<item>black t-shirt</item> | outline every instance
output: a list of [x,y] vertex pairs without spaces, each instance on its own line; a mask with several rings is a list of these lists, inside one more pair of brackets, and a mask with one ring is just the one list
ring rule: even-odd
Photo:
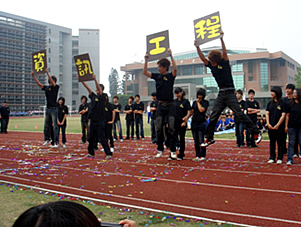
[[[126,120],[131,121],[135,120],[134,119],[134,113],[132,112],[128,114],[126,114]],[[128,105],[130,104],[127,104],[124,109],[125,111],[132,110],[133,112],[134,108],[134,104]]]
[[[259,103],[255,100],[253,102],[249,100],[247,100],[245,104],[245,108],[247,109],[249,108],[256,109],[260,109]],[[253,113],[255,114],[247,114],[249,117],[253,122],[257,122],[257,113]]]
[[[107,101],[107,105],[105,107],[105,121],[107,122],[112,121],[113,113],[114,109],[114,105],[108,102]],[[116,114],[118,113],[115,113],[115,117],[116,119]]]
[[[154,101],[152,101],[152,103],[150,105],[151,108],[156,108],[157,109],[158,107],[158,100]],[[156,112],[157,110],[154,110],[152,113],[152,119],[155,120],[156,118]]]
[[90,96],[89,94],[89,98],[91,99],[89,113],[89,119],[93,120],[94,121],[105,121],[105,113],[104,108],[105,110],[106,96],[104,95],[96,95],[96,94],[92,92]]
[[[89,111],[84,114],[81,114],[81,122],[88,122],[88,117]],[[79,112],[83,110],[87,110],[85,109],[89,108],[89,104],[87,102],[84,106],[82,103],[79,107]]]
[[156,96],[158,101],[171,102],[173,101],[173,88],[175,77],[171,74],[173,73],[168,73],[164,75],[157,73],[152,73],[151,78],[155,80],[156,82]]
[[292,101],[287,107],[287,113],[290,113],[288,125],[289,128],[301,129],[301,110],[296,102]]
[[206,122],[206,120],[205,115],[207,110],[209,106],[209,102],[207,100],[203,100],[200,104],[202,104],[200,105],[206,109],[204,112],[200,112],[197,105],[196,101],[193,102],[192,108],[194,111],[194,113],[192,118],[192,122],[191,126],[193,130],[194,129],[200,126],[201,124]]
[[[68,107],[65,105],[61,106],[58,106],[58,121],[61,122],[62,122],[65,114],[68,114]],[[66,120],[65,120],[63,125],[66,126]]]
[[175,99],[174,104],[175,102],[176,111],[176,115],[175,113],[176,119],[175,117],[176,121],[180,121],[182,123],[183,121],[182,120],[187,114],[188,110],[191,110],[191,107],[189,101],[187,99],[183,99],[181,100]]
[[42,90],[46,91],[45,92],[46,100],[46,107],[49,108],[56,107],[58,106],[57,101],[57,97],[59,89],[59,85],[54,86],[56,87],[52,86],[43,86]]
[[[246,110],[245,109],[246,102],[243,100],[242,100],[239,102],[238,103],[240,107],[240,109]],[[241,122],[239,118],[234,115],[234,122],[236,123],[240,123]]]
[[1,107],[0,108],[1,117],[4,119],[9,119],[10,109],[9,107],[3,107],[5,106]]
[[212,74],[215,79],[217,83],[219,88],[234,88],[234,86],[231,69],[229,62],[229,60],[227,61],[226,62],[223,58],[220,63],[216,66],[212,66],[211,62],[209,60],[208,65],[205,66],[208,67],[211,69]]
[[[269,111],[269,121],[272,126],[275,126],[279,121],[281,117],[282,113],[286,113],[287,112],[286,103],[282,101],[281,102],[280,104],[274,101],[270,101],[267,105],[266,111]],[[279,128],[284,129],[285,125],[285,119],[280,126]]]
[[[135,103],[134,106],[134,110],[139,110],[137,111],[143,110],[144,112],[144,103],[140,101],[140,103],[139,104]],[[135,114],[135,119],[137,119],[142,118],[142,114]]]
[[[119,104],[112,104],[114,105],[114,109],[116,109],[120,111],[121,111],[121,105]],[[120,120],[120,113],[116,112],[115,113],[115,122],[118,120]]]

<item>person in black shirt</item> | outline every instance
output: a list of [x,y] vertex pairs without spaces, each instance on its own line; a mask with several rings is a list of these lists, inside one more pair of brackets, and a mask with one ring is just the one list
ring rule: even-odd
[[[295,144],[299,145],[301,151],[301,89],[298,88],[293,91],[293,100],[287,105],[288,109],[285,124],[285,132],[289,134],[288,155],[287,161],[287,165],[292,165],[293,163],[294,152],[295,148]],[[298,145],[297,148],[298,150]]]
[[[175,128],[175,132],[174,136],[176,137],[175,140],[178,141],[178,137],[180,137],[179,143],[180,151],[179,149],[179,154],[177,156],[177,160],[182,160],[185,156],[184,151],[185,153],[185,137],[187,125],[187,122],[189,118],[191,112],[191,108],[190,104],[188,100],[184,98],[184,92],[182,88],[178,86],[175,90],[175,94],[176,98],[174,101],[176,107]],[[170,159],[172,159],[171,156]]]
[[131,95],[128,99],[128,103],[125,107],[124,109],[124,113],[126,113],[126,136],[127,134],[126,138],[127,140],[130,139],[130,130],[131,132],[131,139],[134,139],[134,104],[133,106],[134,97],[132,96]]
[[[115,115],[115,120],[113,124],[114,139],[117,140],[118,140],[117,135],[117,130],[118,128],[119,134],[120,143],[121,142],[123,142],[122,131],[121,123],[120,118],[121,106],[118,102],[119,98],[118,96],[114,96],[113,98]],[[117,127],[116,126],[117,123]]]
[[[79,107],[79,112],[78,112],[81,116],[81,120],[82,136],[81,140],[82,139],[81,143],[86,143],[89,138],[88,118],[89,104],[87,103],[88,99],[86,96],[82,96],[81,99],[82,104]],[[87,130],[87,134],[86,132]]]
[[106,157],[107,160],[111,159],[113,154],[110,150],[106,136],[106,126],[105,115],[106,97],[103,93],[103,91],[101,87],[98,83],[96,79],[96,77],[93,73],[93,79],[95,83],[96,87],[96,95],[85,82],[82,82],[83,85],[87,90],[89,94],[89,97],[91,100],[89,107],[90,131],[90,135],[88,149],[88,157],[95,157],[95,150],[93,150],[97,147],[98,137],[103,147]]
[[170,158],[177,158],[176,151],[176,144],[174,135],[175,131],[175,107],[173,97],[173,87],[175,78],[177,74],[177,66],[174,59],[172,55],[172,50],[168,49],[172,63],[173,69],[171,73],[168,73],[171,62],[166,58],[161,59],[157,62],[158,68],[159,73],[152,73],[147,70],[147,61],[148,55],[146,52],[145,58],[145,62],[143,70],[143,74],[152,79],[156,81],[156,93],[158,102],[158,106],[156,114],[157,146],[158,152],[156,156],[158,158],[162,156],[164,148],[163,144],[164,140],[163,126],[166,116],[168,120],[168,129],[170,140],[171,140],[170,145]]
[[151,139],[153,144],[156,144],[157,142],[156,124],[156,113],[158,105],[158,101],[156,97],[156,92],[154,92],[150,95],[152,96],[152,100],[153,100],[150,105],[150,112],[152,113],[151,118]]
[[111,152],[114,152],[114,141],[112,133],[113,124],[115,119],[116,113],[114,110],[114,106],[113,104],[109,102],[109,97],[105,94],[107,102],[105,107],[105,111],[106,129],[106,138],[109,140],[110,144],[110,148]]
[[286,104],[282,99],[282,91],[280,87],[278,86],[274,86],[271,90],[272,101],[269,102],[266,109],[266,117],[270,142],[270,155],[268,163],[274,163],[276,158],[276,154],[275,151],[276,147],[276,143],[277,141],[278,149],[277,164],[282,164],[284,146],[282,137],[284,136],[285,130],[285,119],[287,110],[286,109]]
[[45,91],[46,100],[46,104],[44,128],[44,137],[45,143],[42,145],[47,145],[51,142],[50,140],[51,128],[52,126],[54,140],[53,143],[55,143],[49,147],[56,148],[58,148],[58,141],[59,139],[57,133],[58,132],[57,117],[58,112],[57,105],[57,97],[59,89],[59,85],[56,84],[57,80],[55,76],[50,76],[48,70],[49,69],[46,69],[46,73],[48,77],[49,86],[45,86],[39,82],[35,75],[33,71],[31,73],[32,76],[35,81],[40,88]]
[[240,108],[235,95],[235,90],[232,75],[231,69],[227,52],[223,38],[223,32],[221,32],[221,36],[220,38],[222,46],[222,52],[218,50],[213,50],[209,52],[208,59],[206,58],[195,41],[195,45],[197,49],[198,54],[200,58],[204,63],[206,67],[210,68],[213,76],[218,84],[219,90],[218,96],[215,102],[208,127],[206,133],[206,139],[201,146],[207,146],[211,144],[215,143],[214,138],[214,132],[217,121],[222,111],[228,106],[235,114],[246,126],[248,130],[252,133],[258,144],[261,140],[261,134],[255,123],[252,123],[248,117],[244,115]]
[[205,99],[206,94],[206,90],[202,88],[200,88],[197,92],[196,97],[197,99],[193,102],[191,111],[190,116],[193,115],[192,119],[191,128],[194,141],[196,156],[195,160],[198,161],[205,161],[206,159],[206,147],[202,147],[200,146],[204,141],[204,139],[206,131],[206,112],[209,106],[209,102]]
[[[255,124],[257,124],[257,115],[260,111],[260,107],[259,103],[255,100],[254,101],[255,91],[252,89],[251,88],[248,92],[249,99],[247,100],[245,104],[245,108],[247,109],[247,115],[251,121]],[[251,133],[247,130],[246,135],[247,147],[251,148],[252,147],[258,147],[255,142],[255,140]]]
[[144,104],[144,103],[140,101],[140,95],[136,94],[138,95],[135,95],[135,101],[136,101],[134,105],[135,122],[136,132],[136,139],[139,140],[139,124],[140,126],[140,131],[141,139],[144,140],[143,120]]
[[9,120],[10,109],[7,105],[7,101],[5,101],[4,100],[3,105],[0,109],[0,113],[1,117],[0,116],[1,124],[1,133],[6,133],[7,135],[7,131]]
[[[244,147],[245,143],[244,142],[244,123],[240,121],[240,119],[234,115],[235,128],[236,142],[236,147]],[[243,113],[245,109],[245,101],[242,99],[243,93],[241,89],[240,89],[236,91],[236,95],[238,102],[240,108]]]
[[66,143],[66,127],[67,125],[66,120],[68,113],[68,108],[65,104],[65,99],[64,97],[60,97],[58,100],[58,116],[57,120],[58,128],[58,138],[60,133],[60,128],[62,131],[62,139],[63,147],[66,148],[67,148]]

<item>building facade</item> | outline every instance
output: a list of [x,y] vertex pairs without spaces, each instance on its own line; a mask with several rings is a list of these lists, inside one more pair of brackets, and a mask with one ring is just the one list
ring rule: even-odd
[[[32,53],[38,51],[45,49],[47,50],[47,62],[50,75],[55,75],[60,88],[58,96],[63,96],[66,100],[66,104],[74,109],[78,109],[73,94],[79,93],[79,86],[77,81],[73,74],[73,54],[73,44],[72,29],[43,22],[11,14],[0,11],[0,102],[7,100],[12,111],[25,111],[40,110],[45,104],[45,97],[44,92],[38,87],[30,74],[32,70]],[[93,51],[93,55],[97,62],[93,65],[93,69],[99,72],[99,39],[89,39],[89,36],[80,34],[85,33],[85,29],[80,29],[78,38],[86,41],[79,42],[85,46],[87,42],[96,47]],[[36,76],[42,84],[48,85],[47,75],[41,74]],[[80,48],[80,44],[78,47],[78,53],[84,52],[88,53],[91,49]]]
[[[260,103],[263,109],[270,99],[270,87],[278,85],[284,91],[287,83],[295,83],[294,76],[297,72],[297,68],[300,64],[282,52],[269,53],[266,49],[258,49],[254,52],[243,50],[227,50],[229,55],[235,89],[240,89],[246,92],[250,89],[254,89],[256,93],[255,97]],[[194,100],[197,89],[202,87],[206,89],[207,96],[206,99],[213,103],[216,98],[219,89],[212,75],[210,69],[205,66],[200,59],[196,51],[183,53],[174,55],[178,69],[178,73],[173,87],[181,86],[186,93],[186,99]],[[147,101],[151,100],[150,94],[155,91],[155,81],[143,75],[143,63],[132,63],[121,67],[121,71],[123,71],[128,75],[126,83],[125,92],[128,95],[140,94],[142,100]],[[158,72],[156,62],[150,62],[147,69],[151,72]],[[211,49],[220,49],[220,47],[214,47],[201,50],[207,55]]]

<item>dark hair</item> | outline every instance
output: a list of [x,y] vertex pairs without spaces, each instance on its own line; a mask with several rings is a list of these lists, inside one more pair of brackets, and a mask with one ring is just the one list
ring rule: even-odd
[[157,63],[157,65],[161,66],[165,68],[166,68],[167,72],[168,71],[171,64],[171,63],[167,58],[164,58],[160,59]]
[[65,98],[63,97],[59,97],[58,102],[61,100],[63,101],[62,105],[65,105]]
[[3,103],[7,103],[6,99]]
[[242,96],[243,95],[243,91],[240,89],[239,89],[235,92],[238,93]]
[[[57,80],[56,76],[51,76],[51,78],[56,84]],[[50,81],[48,79],[48,81],[50,85]]]
[[183,89],[183,97],[186,96],[186,93]]
[[131,99],[133,102],[134,98],[133,96],[129,96],[128,100],[129,99]]
[[248,94],[253,93],[255,96],[255,91],[252,89],[251,88],[248,92]]
[[295,89],[295,85],[291,84],[287,84],[286,87],[286,89],[290,89],[294,90]]
[[184,91],[183,90],[181,87],[177,87],[174,92],[177,94]]
[[88,100],[88,99],[84,94],[82,97],[81,95],[81,100],[84,99],[85,99],[86,103]]
[[157,96],[157,94],[158,93],[154,92],[150,95],[153,96]]
[[13,227],[63,227],[100,227],[101,225],[97,218],[89,209],[82,205],[74,202],[68,201],[58,201],[52,202],[42,205],[38,205],[27,210],[22,214],[18,218],[13,225]]
[[208,55],[208,59],[212,62],[214,62],[218,63],[223,59],[222,56],[222,52],[219,50],[211,50]]
[[136,93],[135,98],[138,97],[140,100],[140,96],[141,95],[137,94]]
[[197,99],[200,94],[203,98],[204,100],[206,95],[206,90],[202,88],[200,88],[197,92],[196,97]]
[[272,92],[275,92],[278,105],[279,103],[280,105],[282,98],[282,92],[281,87],[277,86],[273,86],[271,89]]
[[119,99],[119,97],[115,95],[113,98],[114,99],[115,97],[118,101]]
[[105,88],[103,84],[99,84],[99,86],[102,88],[103,92]]

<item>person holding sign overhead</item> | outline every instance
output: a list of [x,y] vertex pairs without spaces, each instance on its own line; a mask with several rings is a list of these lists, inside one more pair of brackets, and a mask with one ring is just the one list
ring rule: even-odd
[[206,131],[205,141],[200,146],[205,147],[215,143],[214,136],[214,132],[217,121],[222,111],[228,106],[242,122],[246,125],[247,129],[251,132],[257,144],[260,142],[262,137],[260,132],[256,125],[242,112],[235,95],[235,90],[230,66],[226,48],[223,38],[224,33],[221,30],[220,34],[221,34],[220,38],[223,52],[219,50],[212,50],[209,52],[208,59],[206,58],[200,49],[196,39],[194,43],[197,49],[198,54],[200,58],[204,63],[206,67],[210,68],[219,88],[219,92],[211,115],[209,124]]
[[[167,116],[168,122],[168,128],[169,136],[171,141],[170,148],[171,153],[170,154],[170,159],[176,159],[177,157],[176,153],[175,138],[174,134],[175,130],[175,115],[176,109],[174,104],[173,93],[173,87],[175,78],[177,74],[177,66],[174,59],[172,55],[172,51],[168,48],[168,52],[171,58],[171,62],[166,58],[162,58],[157,62],[158,68],[159,73],[152,73],[147,70],[148,66],[147,63],[148,57],[148,53],[146,53],[145,58],[145,62],[143,70],[143,74],[152,79],[156,81],[156,96],[159,103],[158,104],[156,115],[157,144],[157,148],[158,152],[156,156],[158,158],[162,156],[164,148],[163,144],[164,140],[163,125]],[[173,72],[168,72],[172,61]]]

